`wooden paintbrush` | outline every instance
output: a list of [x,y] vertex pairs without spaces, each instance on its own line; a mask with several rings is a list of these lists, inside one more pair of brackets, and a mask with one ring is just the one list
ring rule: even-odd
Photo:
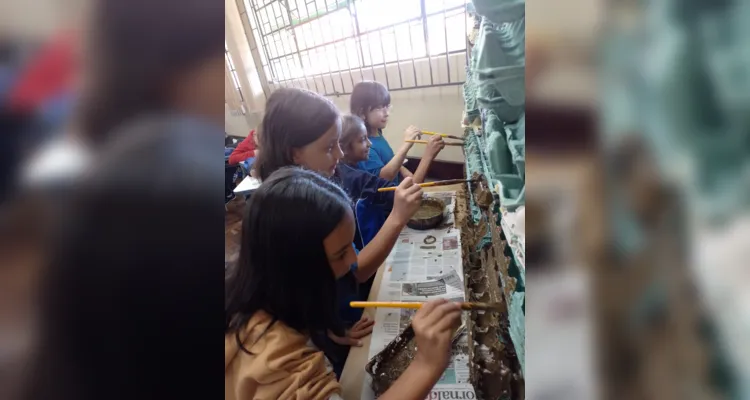
[[[474,180],[458,179],[451,180],[447,180],[421,183],[417,186],[424,187],[442,186],[449,185],[458,184],[462,183],[471,182]],[[380,188],[376,191],[381,192],[386,192],[395,191],[397,187],[388,187]]]
[[[388,308],[411,309],[419,309],[426,303],[420,302],[360,302],[354,301],[349,303],[352,308]],[[460,305],[463,310],[479,310],[502,311],[502,303],[488,303],[466,302],[461,302]]]
[[446,138],[450,138],[458,140],[464,140],[464,138],[458,136],[441,133],[439,133],[428,131],[421,131],[422,134],[429,135],[435,135],[440,136]]
[[[406,140],[404,141],[408,143],[422,144],[426,144],[429,142],[425,140]],[[450,142],[452,143],[445,142],[444,144],[447,146],[464,146],[464,142]]]

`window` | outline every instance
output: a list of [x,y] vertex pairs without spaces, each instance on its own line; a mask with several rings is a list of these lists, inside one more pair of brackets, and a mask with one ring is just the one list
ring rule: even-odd
[[386,82],[390,90],[461,84],[465,78],[465,68],[467,57],[466,35],[467,29],[466,0],[243,0],[245,4],[244,18],[248,18],[261,58],[261,64],[268,82],[275,87],[288,86],[304,87],[325,94],[342,94],[348,92],[357,80],[374,79]]
[[225,41],[225,61],[230,73],[231,78],[235,88],[239,96],[241,104],[241,113],[244,114],[246,113],[246,109],[244,96],[243,96],[239,79],[234,63],[228,49],[227,43]]

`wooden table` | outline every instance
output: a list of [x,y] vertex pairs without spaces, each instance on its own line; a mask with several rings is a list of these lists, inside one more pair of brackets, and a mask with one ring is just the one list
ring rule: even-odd
[[[360,399],[362,392],[362,387],[366,373],[364,369],[368,361],[370,343],[372,334],[362,339],[363,346],[351,348],[341,376],[340,383],[342,387],[342,397],[345,399]],[[381,265],[376,275],[367,301],[378,301],[378,294],[385,268]],[[445,186],[424,188],[424,192],[432,192],[457,191],[461,188],[461,184]],[[376,308],[366,308],[362,314],[374,318]]]

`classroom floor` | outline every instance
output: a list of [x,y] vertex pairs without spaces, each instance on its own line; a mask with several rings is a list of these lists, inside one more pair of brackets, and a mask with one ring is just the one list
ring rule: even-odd
[[239,254],[242,219],[242,213],[244,209],[245,201],[240,195],[238,197],[226,204],[227,210],[225,214],[225,263],[237,261],[236,260]]

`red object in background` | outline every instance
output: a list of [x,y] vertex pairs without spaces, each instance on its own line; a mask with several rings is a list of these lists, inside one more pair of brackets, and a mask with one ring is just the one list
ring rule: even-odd
[[30,111],[35,109],[46,101],[71,88],[77,68],[75,56],[78,36],[72,32],[63,32],[41,48],[21,74],[9,97],[9,108],[18,111]]
[[231,154],[228,160],[228,164],[237,164],[250,158],[255,157],[255,151],[257,147],[255,140],[255,132],[254,128],[249,134],[235,149]]

